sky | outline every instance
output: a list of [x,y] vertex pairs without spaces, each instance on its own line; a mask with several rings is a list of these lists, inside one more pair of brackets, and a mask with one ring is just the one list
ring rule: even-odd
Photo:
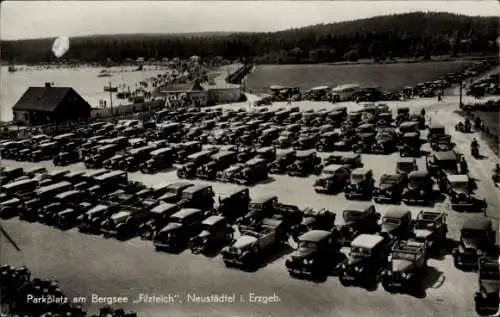
[[7,1],[0,3],[0,36],[2,40],[67,36],[76,36],[100,34],[145,33],[181,33],[215,31],[238,31],[261,32],[274,31],[322,23],[330,23],[389,14],[419,11],[435,11],[474,15],[500,15],[500,6],[496,0],[464,1],[460,0],[408,1],[191,1],[39,1]]

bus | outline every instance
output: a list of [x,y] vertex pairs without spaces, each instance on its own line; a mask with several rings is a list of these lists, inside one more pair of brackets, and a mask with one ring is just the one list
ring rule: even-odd
[[351,101],[353,100],[353,97],[357,92],[361,90],[361,86],[357,84],[347,84],[345,85],[340,85],[336,87],[334,87],[331,91],[332,102]]

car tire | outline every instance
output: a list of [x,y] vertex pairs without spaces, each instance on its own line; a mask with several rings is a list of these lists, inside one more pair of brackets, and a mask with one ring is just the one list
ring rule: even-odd
[[351,281],[349,281],[342,277],[344,276],[340,275],[339,278],[339,280],[341,284],[342,285],[346,287],[348,287],[352,285]]

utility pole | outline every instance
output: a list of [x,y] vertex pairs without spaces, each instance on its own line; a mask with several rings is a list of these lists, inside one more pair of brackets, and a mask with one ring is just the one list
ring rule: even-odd
[[459,95],[459,108],[462,109],[463,105],[462,99],[463,93],[463,81],[461,78],[460,82]]
[[113,106],[112,91],[112,87],[111,82],[109,82],[109,86],[110,100],[110,107],[111,115],[115,114],[113,112]]

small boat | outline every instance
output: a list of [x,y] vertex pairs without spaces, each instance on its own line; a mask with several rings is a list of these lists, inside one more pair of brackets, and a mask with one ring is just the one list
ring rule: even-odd
[[17,70],[14,65],[12,65],[12,64],[8,66],[8,72],[16,72]]
[[108,70],[104,69],[96,76],[99,77],[112,77],[112,75]]

